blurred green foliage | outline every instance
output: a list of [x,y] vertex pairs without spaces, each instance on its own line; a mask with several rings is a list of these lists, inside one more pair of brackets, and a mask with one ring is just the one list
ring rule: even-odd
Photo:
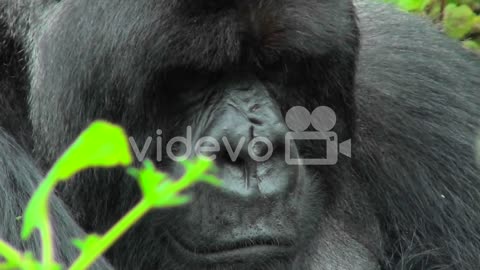
[[131,167],[133,160],[126,133],[121,127],[102,121],[96,121],[82,133],[53,166],[32,197],[23,216],[18,218],[23,221],[21,235],[24,240],[28,239],[35,229],[39,231],[42,251],[41,261],[34,257],[32,251],[22,252],[0,238],[0,270],[60,270],[65,268],[55,261],[54,231],[49,216],[49,197],[54,193],[55,187],[58,183],[66,181],[74,175],[89,168],[108,168],[120,166],[128,168],[128,173],[136,179],[144,197],[123,217],[106,232],[102,235],[90,234],[83,239],[73,239],[73,243],[80,251],[80,255],[68,269],[73,270],[86,270],[123,235],[145,215],[152,209],[180,206],[189,202],[191,198],[181,193],[197,183],[204,182],[218,187],[223,183],[212,174],[213,166],[213,160],[200,157],[192,161],[186,161],[181,164],[185,167],[185,173],[177,180],[170,179],[168,175],[157,170],[152,162],[147,160],[140,169]]
[[422,14],[429,17],[435,22],[441,24],[442,27],[447,35],[455,39],[462,41],[465,47],[477,52],[480,53],[480,0],[383,0],[397,5],[402,9],[406,11]]

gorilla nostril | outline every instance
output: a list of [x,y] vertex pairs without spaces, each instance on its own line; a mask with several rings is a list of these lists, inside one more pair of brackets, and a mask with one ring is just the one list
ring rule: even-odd
[[259,108],[260,110],[260,105],[259,104],[255,104],[248,110],[251,112],[256,112]]
[[248,118],[250,122],[256,125],[263,125],[263,121],[260,120],[256,118],[250,117]]

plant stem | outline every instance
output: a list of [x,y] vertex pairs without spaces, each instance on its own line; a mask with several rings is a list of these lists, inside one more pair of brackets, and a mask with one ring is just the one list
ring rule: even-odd
[[43,266],[48,267],[53,266],[54,264],[54,246],[52,236],[52,228],[51,224],[49,220],[47,220],[39,227],[40,237],[41,235],[42,251],[42,262]]
[[152,207],[146,200],[143,199],[131,210],[119,221],[102,237],[99,240],[97,244],[93,247],[89,247],[88,250],[83,250],[80,255],[77,259],[71,266],[68,270],[83,270],[87,269],[119,239],[123,235],[146,214]]
[[49,199],[50,195],[55,190],[56,180],[51,170],[47,175],[44,180],[41,184],[37,192],[38,196],[44,197],[41,203],[44,204],[46,215],[43,219],[38,221],[39,224],[37,226],[40,234],[40,238],[42,249],[42,265],[47,268],[53,266],[55,263],[54,257],[55,247],[53,241],[52,225],[48,214],[49,210]]

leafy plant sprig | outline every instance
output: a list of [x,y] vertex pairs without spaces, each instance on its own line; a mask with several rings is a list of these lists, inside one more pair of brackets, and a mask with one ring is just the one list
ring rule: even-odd
[[[23,217],[23,224],[21,234],[22,239],[27,240],[35,230],[39,230],[42,250],[41,261],[37,260],[30,251],[23,253],[4,241],[0,240],[0,257],[5,258],[5,262],[0,264],[0,269],[51,270],[62,269],[62,265],[55,261],[55,246],[53,242],[51,222],[49,218],[49,208],[48,201],[57,184],[66,181],[76,174],[86,169],[93,168],[109,168],[119,166],[127,167],[131,165],[133,160],[126,134],[121,127],[102,121],[97,121],[85,130],[54,165],[40,185],[28,204]],[[73,244],[80,249],[80,255],[68,269],[73,270],[80,270],[87,269],[110,247],[151,209],[179,206],[190,202],[190,197],[180,194],[185,190],[197,183],[202,182],[217,186],[221,185],[221,181],[210,173],[213,167],[213,162],[205,158],[200,158],[194,161],[183,162],[187,172],[178,180],[174,182],[168,175],[157,170],[152,162],[146,160],[142,169],[129,168],[127,172],[138,180],[143,196],[139,203],[103,235],[89,235],[83,240],[73,240]]]

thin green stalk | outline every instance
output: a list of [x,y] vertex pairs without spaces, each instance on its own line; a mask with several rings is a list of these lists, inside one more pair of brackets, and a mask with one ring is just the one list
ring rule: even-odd
[[69,270],[83,270],[87,269],[119,239],[123,235],[146,214],[152,207],[147,201],[143,199],[118,222],[102,237],[100,238],[98,242],[94,247],[90,247],[88,250],[84,250],[74,263],[70,266]]
[[42,222],[38,227],[39,232],[41,241],[42,249],[42,264],[46,266],[52,266],[55,264],[54,255],[55,246],[54,248],[52,226],[48,215],[49,211],[49,197],[55,188],[56,180],[53,173],[49,172],[46,177],[41,187],[39,192],[44,192],[46,198],[45,204],[47,215],[45,219],[38,222]]
[[52,236],[52,227],[49,220],[48,220],[42,224],[39,229],[41,238],[42,246],[42,264],[47,267],[52,266],[55,264],[54,257],[54,246]]

